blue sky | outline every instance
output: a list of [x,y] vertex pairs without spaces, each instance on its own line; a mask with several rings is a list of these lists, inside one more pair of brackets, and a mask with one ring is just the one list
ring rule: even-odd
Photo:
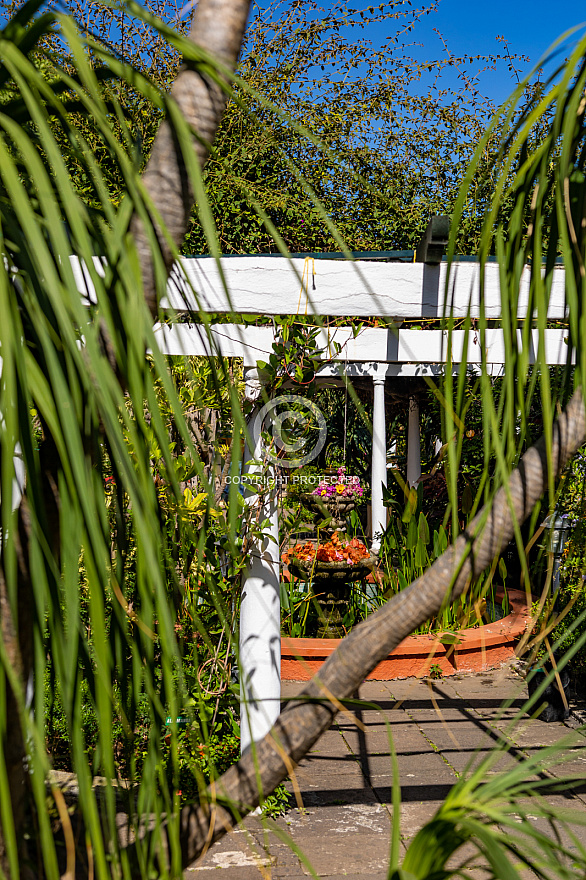
[[[445,50],[434,29],[440,30],[452,54],[457,56],[505,54],[505,48],[496,38],[502,35],[507,41],[512,55],[528,56],[530,60],[526,63],[519,62],[520,74],[528,73],[558,37],[570,29],[586,22],[586,5],[548,0],[439,0],[438,9],[419,20],[412,37],[422,48],[409,50],[409,54],[422,60],[439,60]],[[480,91],[496,103],[504,102],[518,82],[503,61],[495,72],[486,70],[481,76]],[[371,25],[366,32],[356,29],[356,39],[367,37],[375,44],[381,44],[388,35],[393,33],[393,23],[389,21],[384,25]],[[419,9],[432,4],[434,0],[402,0],[403,8]],[[283,11],[292,0],[255,0],[262,7],[267,7],[276,2]],[[318,7],[332,8],[339,4],[335,0],[317,0]],[[369,0],[348,0],[348,7],[364,8]],[[457,87],[457,79],[445,73],[445,85]],[[583,28],[567,44],[569,48],[584,32]],[[382,0],[370,0],[376,9]],[[401,0],[397,0],[397,6],[401,7]]]
[[[437,50],[437,39],[432,28],[437,28],[447,40],[451,52],[456,55],[465,54],[485,54],[502,52],[504,47],[495,40],[500,34],[508,40],[511,53],[530,56],[532,67],[557,37],[569,29],[586,21],[586,5],[548,0],[465,0],[440,0],[438,11],[429,15],[421,24],[417,32],[418,41],[424,40],[431,50],[432,46]],[[516,83],[504,66],[499,74],[491,74],[490,97],[497,101],[505,99]]]
[[[446,39],[450,50],[454,55],[470,55],[503,53],[504,47],[496,40],[497,36],[504,36],[508,42],[511,54],[528,55],[531,63],[525,66],[526,71],[535,64],[556,38],[572,27],[586,23],[586,5],[548,0],[439,0],[439,9],[418,22],[415,34],[416,41],[423,44],[421,49],[413,53],[424,59],[438,59],[442,53],[442,46],[433,29],[437,28]],[[511,92],[516,82],[503,63],[497,72],[484,74],[480,90],[495,102],[503,101]],[[385,33],[372,31],[367,35],[375,42],[391,32],[389,25]],[[188,0],[170,0],[170,6],[182,8],[188,6]],[[349,6],[364,7],[368,0],[350,0]],[[426,0],[412,0],[411,8],[420,8],[426,4]],[[318,0],[318,6],[333,6],[336,0]],[[260,6],[269,6],[272,0],[255,0]],[[284,9],[291,0],[280,0],[280,7]],[[375,8],[383,0],[370,0]]]

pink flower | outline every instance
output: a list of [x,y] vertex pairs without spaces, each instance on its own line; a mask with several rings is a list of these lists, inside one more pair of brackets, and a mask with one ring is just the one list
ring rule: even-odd
[[355,476],[346,477],[346,468],[343,466],[338,469],[338,479],[333,483],[326,478],[321,479],[316,489],[311,494],[329,499],[333,497],[338,497],[353,498],[362,497],[363,493],[359,478]]

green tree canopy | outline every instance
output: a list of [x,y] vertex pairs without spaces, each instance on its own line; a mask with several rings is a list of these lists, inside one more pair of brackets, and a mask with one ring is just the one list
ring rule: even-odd
[[[271,223],[291,252],[339,251],[341,237],[350,250],[412,249],[420,239],[431,214],[451,214],[463,174],[496,107],[484,91],[496,66],[524,61],[504,50],[489,56],[454,56],[439,35],[436,57],[426,57],[417,42],[418,26],[435,8],[432,2],[416,9],[406,3],[350,6],[346,1],[325,8],[316,2],[282,4],[275,1],[253,6],[238,72],[247,86],[235,90],[222,122],[203,177],[221,248],[226,253],[272,252],[277,249]],[[84,32],[93,34],[105,46],[111,46],[161,88],[168,88],[180,66],[180,55],[151,27],[118,9],[103,6],[96,0],[70,0],[68,7]],[[495,163],[498,131],[486,145],[460,221],[458,251],[473,254],[478,240],[480,218],[489,201],[498,169]],[[138,162],[146,161],[161,118],[132,86],[117,84],[117,99],[128,108],[129,132]],[[146,8],[183,32],[189,19],[174,2],[152,0]],[[208,253],[209,245],[196,210],[182,251],[187,254]],[[95,142],[113,201],[119,202],[123,181],[89,130],[88,141]],[[85,178],[73,167],[81,191],[91,198]]]

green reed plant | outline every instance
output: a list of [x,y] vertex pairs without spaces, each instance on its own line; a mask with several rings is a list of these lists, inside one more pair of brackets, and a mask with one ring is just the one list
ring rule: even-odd
[[[443,524],[431,530],[426,515],[423,510],[423,485],[409,493],[406,504],[400,517],[396,515],[396,504],[390,508],[391,514],[390,522],[383,536],[379,554],[382,583],[379,602],[388,600],[404,590],[427,570],[448,548],[448,534]],[[483,572],[476,578],[457,601],[446,606],[439,616],[433,618],[417,630],[418,633],[453,631],[483,624],[491,620],[491,612],[497,604],[494,580],[496,570],[503,582],[506,578],[506,567],[503,560],[499,559],[488,573]],[[503,614],[508,613],[506,590],[502,600]]]
[[[358,627],[338,654],[323,674],[329,693],[317,682],[280,720],[276,739],[256,745],[208,791],[196,776],[198,805],[180,811],[181,761],[179,718],[197,719],[209,742],[209,693],[196,676],[190,689],[173,596],[179,593],[198,633],[188,664],[198,668],[215,648],[195,597],[184,591],[175,551],[178,540],[195,549],[200,564],[195,585],[227,631],[234,621],[213,558],[224,552],[228,568],[243,556],[242,534],[260,538],[264,524],[246,518],[236,485],[230,485],[222,536],[212,526],[218,506],[200,446],[194,439],[167,361],[159,351],[153,329],[162,295],[194,202],[213,258],[221,254],[201,170],[214,135],[186,114],[199,102],[179,99],[194,78],[219,107],[233,91],[230,68],[129,0],[118,10],[136,16],[186,58],[179,85],[171,95],[64,14],[28,1],[0,31],[0,347],[0,481],[2,638],[0,642],[0,871],[11,880],[38,870],[51,880],[75,871],[98,878],[174,877],[282,781],[362,681],[377,653],[421,624],[445,598],[455,574],[446,561],[439,588],[434,574],[394,598],[367,621],[367,651]],[[528,360],[530,321],[518,328],[519,275],[526,260],[532,264],[529,299],[540,331],[547,325],[547,304],[557,255],[565,265],[570,327],[566,384],[560,391],[544,380],[539,391],[546,431],[544,459],[552,463],[552,415],[571,384],[581,385],[585,366],[583,273],[586,232],[584,206],[586,41],[581,40],[550,83],[542,84],[524,108],[525,82],[478,145],[475,168],[486,158],[489,139],[506,132],[499,158],[505,170],[487,210],[480,260],[494,251],[499,258],[507,371],[500,398],[481,377],[486,473],[476,503],[507,483],[526,434],[527,404],[536,389]],[[461,843],[478,840],[491,857],[493,876],[517,877],[502,867],[512,847],[500,830],[506,818],[496,806],[505,795],[511,817],[538,766],[536,757],[512,776],[455,790],[440,811],[442,835],[432,820],[405,861],[403,876],[448,877],[445,856]],[[78,786],[79,850],[67,848],[65,865],[52,827],[58,799],[45,737],[43,685],[49,656],[59,683],[64,719]],[[169,182],[177,171],[177,201],[141,176],[143,161],[133,115],[133,94],[165,123]],[[140,768],[123,794],[129,827],[126,841],[119,834],[114,733],[119,723],[130,735],[140,709],[147,730]],[[448,373],[442,388],[453,538],[458,533],[457,478],[461,449],[463,380]],[[171,412],[172,435],[180,437],[206,497],[198,518],[179,515],[185,496],[167,420]],[[215,380],[229,388],[231,476],[237,476],[246,417],[226,363],[214,363]],[[539,877],[583,877],[586,865],[582,851],[567,868],[563,843],[549,837]],[[338,248],[351,257],[325,208],[297,174],[297,179]],[[83,727],[89,704],[99,722],[91,767]],[[274,223],[249,192],[250,202],[281,253],[288,254]],[[16,510],[12,503],[16,456],[26,471],[25,495]],[[124,183],[123,198],[114,205],[100,156]],[[71,254],[86,266],[91,289],[81,298]],[[231,0],[223,10],[245,22],[249,4]],[[391,871],[399,870],[399,824],[393,827]],[[87,615],[80,610],[80,559],[87,579]],[[454,211],[455,227],[466,220],[466,185]],[[528,852],[543,836],[524,821]],[[128,554],[127,510],[131,510],[135,553]],[[168,765],[161,762],[161,740],[170,734]],[[550,499],[555,497],[555,467],[546,474]],[[103,797],[92,786],[95,773],[106,779]],[[66,809],[59,820],[67,833],[73,820]],[[510,208],[506,226],[500,225],[502,201]],[[116,492],[105,491],[104,475],[113,476]],[[482,352],[487,321],[483,313],[479,322]],[[236,34],[230,55],[235,62],[241,38]],[[521,529],[515,516],[514,531],[522,553]],[[164,502],[154,476],[166,481]],[[315,138],[293,120],[296,133]],[[570,363],[572,348],[578,353],[575,372]],[[535,358],[543,366],[543,343]],[[196,315],[205,330],[208,316]]]

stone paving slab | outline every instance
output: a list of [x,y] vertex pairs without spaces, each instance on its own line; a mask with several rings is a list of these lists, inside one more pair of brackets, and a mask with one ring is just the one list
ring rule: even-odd
[[349,753],[349,749],[345,746],[344,741],[340,738],[339,731],[333,726],[330,730],[326,731],[323,735],[311,748],[309,755],[326,755],[331,756],[338,755],[341,757],[347,757]]
[[[527,748],[553,745],[561,739],[558,723],[546,723],[536,719],[532,719],[524,718],[509,735],[514,742],[521,747]],[[563,736],[569,736],[573,732],[563,725]],[[499,728],[504,727],[499,721],[495,726]],[[576,742],[580,735],[576,733]]]
[[[354,713],[359,720],[368,730],[372,729],[385,728],[385,722],[395,725],[400,725],[407,720],[404,709],[386,708],[382,708],[379,710],[367,709],[359,710],[354,707]],[[342,729],[355,729],[355,722],[351,721],[345,716],[338,722],[338,726]],[[393,702],[388,704],[393,707],[397,704]]]
[[424,707],[406,709],[405,714],[422,728],[429,723],[436,723],[442,720],[455,724],[468,723],[472,717],[475,717],[475,713],[462,704],[461,699],[456,707],[455,702],[448,705],[442,704],[438,701],[436,707],[430,702]]
[[572,776],[572,774],[586,782],[586,753],[583,749],[575,752],[570,752],[573,756],[573,758],[564,762],[550,767],[548,772],[557,777]]
[[[482,761],[491,755],[491,750],[484,750],[478,751],[472,749],[468,750],[442,750],[441,756],[453,769],[459,775],[469,775],[478,768]],[[515,759],[508,755],[503,755],[501,759],[492,768],[491,772],[499,772],[505,769],[515,763]]]
[[309,787],[323,787],[327,790],[333,786],[338,787],[364,787],[364,779],[358,761],[353,760],[353,767],[343,765],[337,772],[333,761],[328,761],[328,768],[322,772],[317,772],[314,766],[304,760],[295,771],[295,777],[300,788]]
[[373,804],[381,802],[372,786],[364,787],[344,787],[343,780],[332,781],[330,787],[318,786],[311,788],[301,788],[302,803],[307,807],[328,806],[358,804]]
[[400,813],[401,837],[406,847],[422,826],[434,816],[441,803],[441,800],[430,800],[405,802],[401,802]]
[[[510,752],[502,755],[492,772],[514,764],[568,735],[575,722],[546,724],[524,715],[513,731],[511,724],[526,698],[526,685],[514,670],[507,668],[482,675],[458,675],[437,681],[412,679],[384,682],[366,682],[360,687],[359,698],[377,704],[381,709],[347,706],[365,728],[360,730],[347,714],[338,714],[332,728],[318,741],[298,769],[295,777],[305,809],[292,808],[276,824],[304,853],[320,878],[366,878],[373,880],[386,878],[392,817],[393,773],[385,719],[390,723],[397,756],[401,794],[401,842],[403,853],[424,823],[430,820],[471,759],[476,766],[503,735],[510,743]],[[290,846],[263,826],[259,817],[247,817],[243,826],[222,840],[184,876],[195,880],[211,876],[226,880],[306,880],[311,872]],[[573,774],[577,777],[571,790],[544,794],[548,803],[577,810],[579,816],[586,817],[586,738],[577,733],[576,744],[567,763],[554,767],[540,778],[548,779]],[[467,871],[474,880],[484,880],[486,872],[478,856]],[[283,697],[296,696],[304,687],[303,683],[283,682]],[[455,857],[459,865],[475,852],[473,845],[466,845]],[[548,821],[538,817],[528,820],[548,834]],[[575,824],[576,838],[586,841],[586,825]],[[532,876],[527,870],[519,871],[523,880]],[[502,709],[502,703],[513,700],[512,706]],[[567,839],[568,849],[573,845],[571,835]]]
[[[411,779],[402,780],[400,785],[401,799],[403,803],[416,803],[439,802],[444,801],[456,779],[455,775],[452,775],[451,781],[429,783],[418,780],[413,784]],[[388,805],[392,804],[393,791],[391,777],[373,777],[371,784],[379,801]]]
[[416,719],[419,727],[427,741],[432,743],[439,749],[452,749],[473,750],[477,748],[489,748],[495,745],[495,736],[490,727],[483,725],[477,725],[473,719],[460,719],[456,722],[444,719],[442,724],[436,715],[435,721],[430,720],[422,724]]
[[[368,876],[384,872],[388,862],[388,844],[390,833],[390,816],[385,807],[378,802],[364,804],[349,804],[308,809],[302,814],[293,810],[286,820],[288,832],[295,842],[302,846],[314,870],[321,876],[328,877],[338,874],[360,874]],[[305,875],[310,873],[306,865],[300,864]]]
[[262,870],[270,868],[275,859],[268,854],[259,845],[253,834],[245,832],[241,829],[236,829],[214,845],[208,853],[193,866],[185,872],[185,877],[193,880],[197,877],[207,876],[210,871],[221,872],[216,875],[227,880],[231,877],[258,880],[262,875]]
[[[397,753],[397,760],[401,784],[412,785],[427,785],[430,781],[453,784],[456,780],[456,775],[438,753],[430,751],[426,753],[408,754]],[[362,771],[371,781],[375,779],[382,781],[386,780],[385,784],[391,785],[393,773],[390,755],[369,755],[362,765]]]
[[302,760],[299,766],[300,770],[300,774],[305,774],[311,777],[318,777],[326,775],[348,775],[359,774],[360,769],[355,755],[347,752],[345,755],[339,755],[316,754],[313,752]]
[[[576,803],[575,799],[558,795],[551,795],[547,797],[548,804],[565,812],[569,828],[565,828],[558,823],[555,824],[555,832],[549,819],[538,814],[529,802],[524,816],[531,824],[535,828],[543,834],[550,837],[554,834],[561,840],[565,848],[571,853],[577,853],[580,846],[584,847],[586,843],[586,828],[579,820],[584,820],[585,814],[583,806],[581,810],[575,810]],[[571,821],[574,815],[577,821]]]
[[[412,701],[428,698],[429,690],[428,683],[420,679],[412,678],[390,681],[385,683],[385,687],[386,691],[394,701]],[[366,699],[369,699],[368,695],[369,691],[365,686],[371,683],[365,682],[360,689],[361,695],[364,688],[365,689]]]
[[[412,723],[407,723],[400,725],[391,725],[392,738],[395,750],[400,754],[419,753],[427,753],[429,749],[429,741],[425,738],[416,724]],[[368,750],[374,752],[383,752],[388,755],[390,751],[388,730],[384,728],[374,733],[367,733],[366,740]],[[352,741],[349,737],[346,741],[350,747]],[[359,748],[355,750],[354,754],[360,754]]]

